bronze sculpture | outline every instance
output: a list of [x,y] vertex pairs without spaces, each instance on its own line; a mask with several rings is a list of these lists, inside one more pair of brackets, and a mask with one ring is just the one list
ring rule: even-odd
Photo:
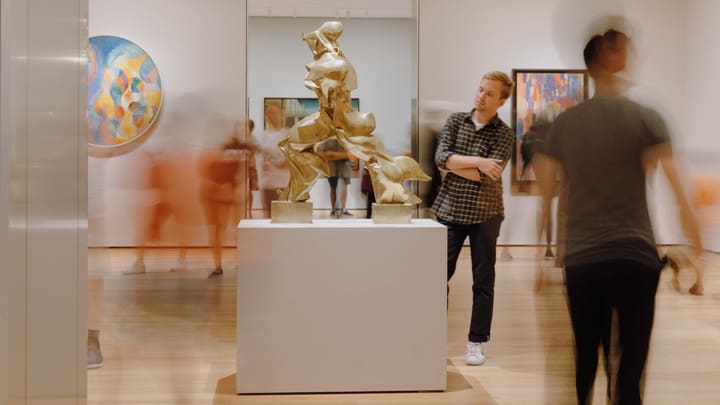
[[327,163],[317,151],[319,145],[332,138],[337,139],[347,152],[363,160],[371,175],[373,188],[379,204],[417,204],[422,201],[403,186],[403,182],[410,180],[421,180],[426,181],[430,179],[413,159],[405,156],[392,157],[387,154],[381,141],[372,134],[375,128],[375,119],[373,113],[360,113],[352,108],[350,92],[357,89],[357,76],[355,70],[340,49],[337,40],[344,30],[341,22],[325,22],[317,30],[301,36],[312,52],[314,60],[306,65],[307,73],[304,82],[305,86],[316,94],[319,101],[319,110],[294,125],[288,132],[288,136],[278,143],[288,162],[291,176],[288,185],[279,195],[279,200],[290,202],[306,202],[309,198],[309,191],[319,176],[328,172]]

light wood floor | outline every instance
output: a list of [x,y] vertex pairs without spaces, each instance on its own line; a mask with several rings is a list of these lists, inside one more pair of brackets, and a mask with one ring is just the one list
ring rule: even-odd
[[[168,270],[175,262],[175,249],[150,249],[146,259],[148,273],[141,275],[122,275],[121,271],[133,262],[133,249],[90,249],[89,254],[90,289],[88,302],[98,313],[105,367],[88,371],[88,404],[241,404],[264,405],[306,404],[361,405],[392,404],[555,404],[574,403],[572,339],[559,269],[550,268],[550,262],[536,258],[536,248],[513,247],[513,261],[498,261],[495,309],[492,340],[485,346],[488,361],[483,366],[470,367],[463,364],[471,297],[470,262],[468,252],[463,250],[456,276],[451,283],[448,323],[448,391],[439,393],[394,393],[237,396],[235,392],[235,271],[234,249],[225,250],[225,277],[209,280],[205,277],[212,267],[209,252],[204,249],[191,250],[188,257],[190,270],[174,272]],[[713,255],[706,279],[706,294],[702,298],[676,292],[669,285],[669,271],[663,275],[657,298],[657,311],[649,364],[647,369],[646,404],[720,404],[720,274],[717,270],[720,258]],[[546,282],[539,293],[533,293],[534,272],[538,265],[548,267],[544,271]],[[594,402],[603,405],[604,373],[599,369]],[[686,289],[691,283],[691,274],[687,271],[681,274]]]

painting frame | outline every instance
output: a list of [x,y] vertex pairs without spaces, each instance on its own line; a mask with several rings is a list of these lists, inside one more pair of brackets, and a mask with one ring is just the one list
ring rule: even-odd
[[[588,99],[589,95],[589,75],[586,69],[512,69],[512,79],[515,84],[512,95],[511,127],[515,141],[512,151],[511,166],[511,195],[539,195],[539,188],[530,163],[526,162],[527,154],[522,153],[523,139],[533,128],[533,124],[545,123],[547,128],[555,117],[567,109]],[[531,147],[527,143],[526,150]]]
[[[313,113],[319,111],[319,102],[317,98],[307,97],[265,97],[263,100],[263,112],[268,104],[275,104],[280,106],[284,113],[284,126],[289,129],[299,121]],[[360,162],[358,158],[350,155],[350,159],[353,163],[352,167],[353,171],[358,171],[360,167]],[[360,102],[359,98],[351,98],[351,106],[358,112],[360,108]],[[263,128],[266,129],[268,124],[263,116]]]

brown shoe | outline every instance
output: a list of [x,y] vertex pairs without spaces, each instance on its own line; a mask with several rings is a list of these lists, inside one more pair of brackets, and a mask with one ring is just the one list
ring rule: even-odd
[[690,294],[698,296],[700,296],[704,295],[704,288],[696,283],[688,290]]

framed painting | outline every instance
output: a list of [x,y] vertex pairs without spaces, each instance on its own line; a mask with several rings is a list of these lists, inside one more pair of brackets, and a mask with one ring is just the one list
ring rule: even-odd
[[[318,111],[319,111],[319,103],[317,98],[264,98],[264,112],[270,104],[282,108],[283,116],[283,120],[285,128],[290,128],[304,118]],[[359,111],[360,102],[358,98],[352,98],[351,103],[354,110]],[[359,160],[351,156],[353,163],[353,170],[359,170]],[[268,127],[267,119],[265,116],[264,128]]]
[[128,151],[130,146],[147,135],[159,115],[163,97],[162,85],[158,69],[150,56],[136,44],[123,38],[112,36],[95,36],[88,39],[88,96],[87,101],[88,139],[89,153],[101,156],[110,156]]
[[512,156],[511,179],[511,194],[539,194],[535,173],[532,164],[535,153],[542,150],[547,132],[555,118],[565,110],[580,103],[588,98],[589,90],[589,77],[586,70],[523,69],[513,69],[512,78],[515,83],[512,98],[512,126],[516,141]]

